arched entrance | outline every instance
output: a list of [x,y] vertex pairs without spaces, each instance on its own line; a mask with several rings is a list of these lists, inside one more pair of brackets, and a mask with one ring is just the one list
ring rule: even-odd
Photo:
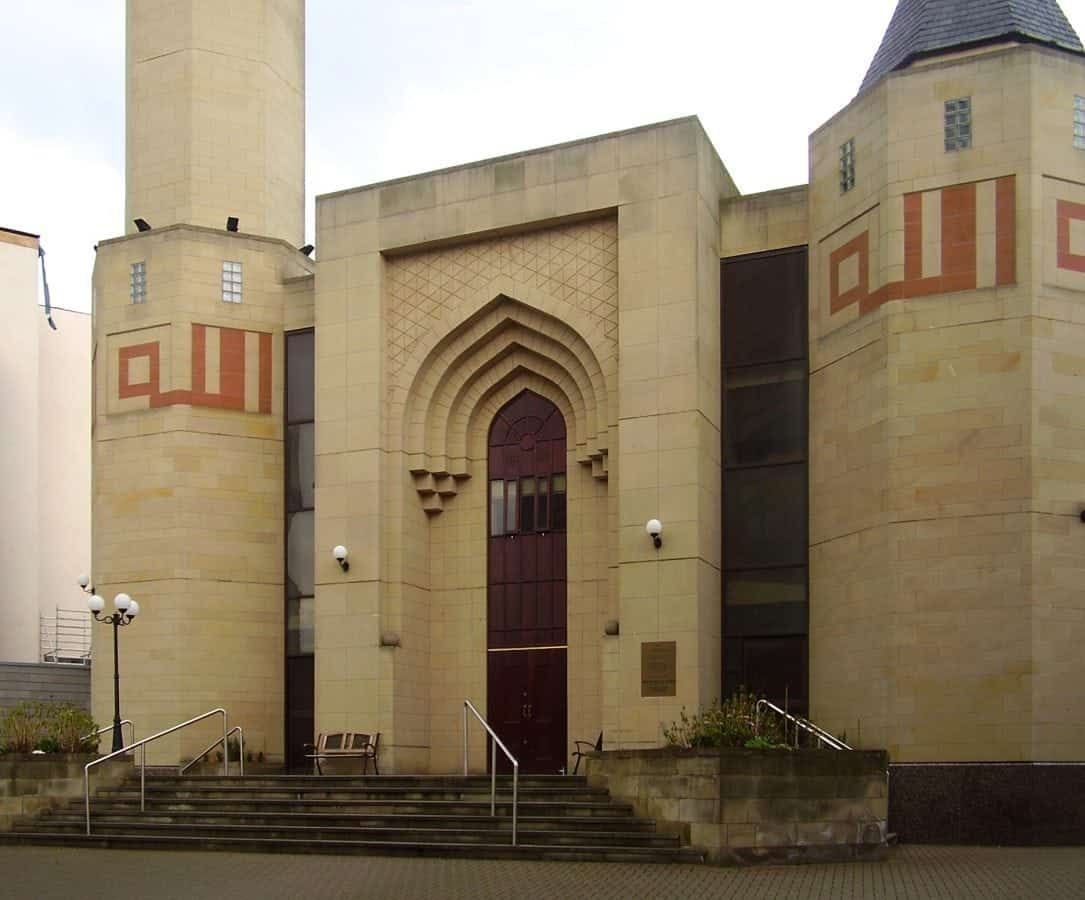
[[[491,426],[488,447],[488,583],[487,590],[488,720],[526,773],[557,774],[566,764],[567,658],[566,593],[566,426],[560,411],[547,399],[526,389],[498,411]],[[498,754],[499,771],[510,768],[502,755]]]

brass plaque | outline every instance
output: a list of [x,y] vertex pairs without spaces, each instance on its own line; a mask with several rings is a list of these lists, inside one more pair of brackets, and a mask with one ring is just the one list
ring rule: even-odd
[[676,697],[676,644],[673,640],[662,642],[641,642],[641,697]]

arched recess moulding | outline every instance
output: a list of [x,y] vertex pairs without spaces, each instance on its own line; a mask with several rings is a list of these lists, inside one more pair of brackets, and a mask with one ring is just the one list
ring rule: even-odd
[[595,477],[607,478],[608,380],[590,343],[570,324],[502,293],[451,331],[433,347],[420,364],[408,392],[403,422],[404,448],[415,485],[427,513],[438,514],[446,501],[458,493],[458,483],[472,475],[472,463],[485,462],[485,446],[476,446],[475,432],[485,431],[489,420],[479,426],[478,410],[533,384],[559,407],[567,423],[569,446],[575,448],[577,462],[591,466]]

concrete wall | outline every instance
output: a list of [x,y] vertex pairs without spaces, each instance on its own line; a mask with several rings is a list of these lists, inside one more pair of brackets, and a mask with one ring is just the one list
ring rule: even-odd
[[[63,665],[40,663],[16,663],[0,662],[0,712],[25,701],[53,701],[71,703],[90,712],[90,688],[91,670],[89,666]],[[109,667],[103,662],[102,667]]]

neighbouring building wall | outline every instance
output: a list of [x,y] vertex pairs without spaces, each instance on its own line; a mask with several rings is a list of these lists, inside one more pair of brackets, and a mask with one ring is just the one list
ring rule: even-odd
[[0,282],[6,286],[3,293],[5,325],[0,341],[0,385],[4,401],[0,408],[0,427],[6,438],[0,442],[0,471],[6,472],[0,546],[0,565],[5,575],[3,610],[5,626],[0,632],[0,659],[30,663],[38,658],[37,550],[40,546],[37,498],[38,486],[38,400],[36,384],[38,368],[37,316],[42,315],[37,305],[37,237],[0,231]]
[[5,574],[4,628],[0,634],[0,661],[31,662],[41,661],[40,616],[55,617],[58,608],[85,612],[85,605],[75,581],[90,565],[90,456],[88,447],[90,394],[90,315],[56,308],[51,312],[58,329],[51,329],[38,302],[38,238],[0,228],[0,284],[4,285],[3,299],[5,328],[0,340],[0,386],[5,401],[0,406],[0,470],[5,473],[4,503],[0,515],[0,563]]

